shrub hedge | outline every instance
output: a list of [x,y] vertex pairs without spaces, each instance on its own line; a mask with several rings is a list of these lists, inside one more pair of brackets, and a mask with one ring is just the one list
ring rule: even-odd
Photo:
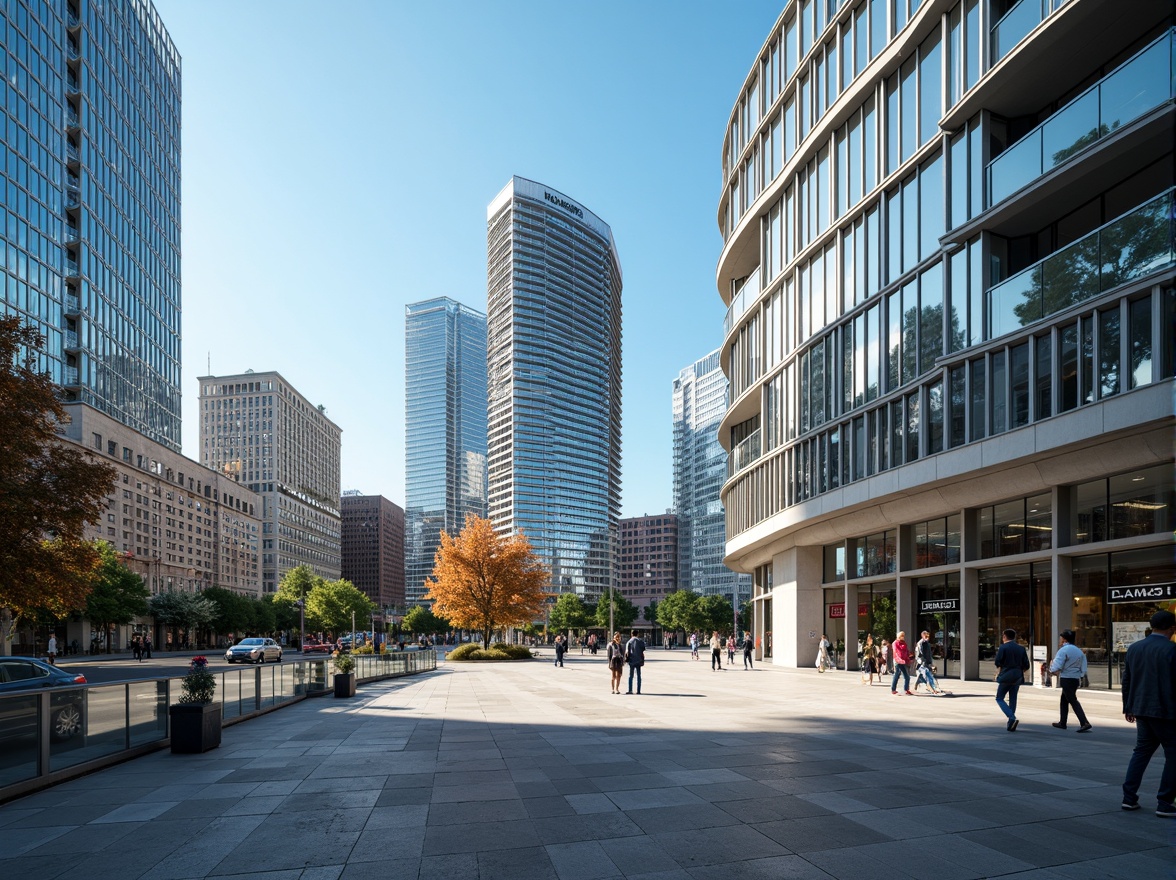
[[455,648],[446,655],[446,660],[461,661],[487,661],[526,660],[532,657],[531,651],[527,647],[520,645],[510,645],[499,643],[492,644],[488,650],[483,650],[480,644],[468,643]]

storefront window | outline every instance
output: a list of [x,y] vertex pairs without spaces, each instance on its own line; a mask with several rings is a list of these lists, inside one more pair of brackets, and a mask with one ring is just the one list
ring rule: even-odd
[[[1049,563],[1037,563],[984,570],[979,571],[978,619],[979,651],[982,678],[990,671],[990,662],[1001,642],[1001,633],[1008,628],[1016,630],[1018,643],[1026,647],[1032,659],[1034,646],[1044,646],[1052,657],[1051,636],[1049,622],[1051,610],[1052,580]],[[1036,681],[1038,664],[1034,663],[1026,679]]]
[[[883,638],[892,643],[897,631],[897,610],[895,594],[895,584],[891,581],[864,585],[857,587],[857,639],[859,644],[864,644],[867,635],[872,635],[875,643],[880,645]],[[856,668],[861,668],[859,663]]]
[[1105,540],[1171,532],[1176,526],[1176,489],[1173,484],[1173,465],[1165,464],[1075,486],[1071,530],[1074,544],[1090,543]]
[[957,514],[952,516],[915,524],[912,529],[914,543],[913,568],[925,568],[960,562],[960,545],[961,517]]
[[1052,548],[1052,496],[1048,493],[1039,495],[998,504],[990,508],[982,508],[979,512],[981,558],[1001,557]]
[[851,559],[853,563],[851,577],[855,578],[892,573],[896,570],[896,532],[892,530],[861,538],[849,541]]

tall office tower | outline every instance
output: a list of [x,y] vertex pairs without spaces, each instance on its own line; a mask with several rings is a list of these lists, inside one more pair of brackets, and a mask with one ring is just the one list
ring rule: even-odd
[[342,554],[342,576],[365,594],[382,612],[405,605],[405,511],[382,495],[370,496],[351,490],[343,493],[341,500]]
[[524,532],[540,558],[550,567],[554,592],[574,592],[591,599],[616,583],[616,543],[620,509],[621,393],[621,268],[610,227],[579,203],[539,183],[515,176],[488,206],[488,380],[489,516],[498,532],[509,534]]
[[[760,643],[778,664],[811,664],[821,632],[836,642],[930,631],[942,676],[986,678],[1001,631],[1012,628],[1036,656],[1052,654],[1062,629],[1076,629],[1094,687],[1119,688],[1119,660],[1159,604],[1175,605],[1173,458],[1176,292],[1173,53],[1176,21],[1171,1],[908,0],[831,3],[791,0],[753,59],[728,122],[722,160],[718,286],[727,310],[721,359],[732,385],[719,436],[732,458],[724,489],[728,564],[754,575]],[[853,668],[856,651],[838,653]]]
[[200,457],[203,465],[233,477],[262,497],[262,591],[274,592],[283,575],[290,569],[305,563],[318,575],[331,580],[341,577],[340,461],[341,429],[326,416],[324,407],[311,404],[276,371],[257,373],[250,371],[236,375],[200,377]]
[[180,136],[181,60],[150,0],[65,0],[53,3],[7,3],[0,7],[0,88],[0,123],[5,149],[0,151],[0,234],[7,246],[7,258],[0,261],[0,312],[15,314],[39,329],[47,341],[40,365],[62,386],[65,400],[82,402],[177,453],[180,448]]
[[751,576],[733,571],[724,564],[726,545],[725,519],[720,494],[728,473],[727,455],[718,437],[718,428],[726,411],[728,382],[720,364],[720,352],[716,350],[681,371],[673,383],[673,505],[678,518],[678,582],[680,587],[705,595],[724,595],[737,607],[751,597]]
[[664,597],[678,589],[678,554],[679,518],[668,510],[662,514],[620,519],[619,524],[618,561],[618,589],[622,596],[639,608],[634,627],[652,629],[656,623],[649,612],[651,603],[660,603]]
[[442,531],[455,536],[462,528],[468,513],[486,517],[486,411],[486,316],[449,298],[438,298],[406,306],[405,431],[406,480],[406,507],[405,600],[410,607],[423,602],[425,580],[431,576]]

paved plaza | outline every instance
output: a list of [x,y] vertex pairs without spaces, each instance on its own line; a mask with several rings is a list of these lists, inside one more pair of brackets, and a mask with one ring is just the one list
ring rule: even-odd
[[1055,730],[1058,691],[1022,688],[1019,731],[1007,733],[989,682],[945,683],[954,697],[892,696],[888,687],[862,685],[856,674],[764,668],[711,672],[708,656],[694,663],[687,652],[652,649],[641,696],[611,695],[604,658],[570,654],[563,669],[547,661],[443,666],[436,672],[364,686],[355,700],[313,699],[226,729],[220,749],[191,757],[159,752],[0,806],[0,877],[44,880],[178,880],[246,876],[253,880],[409,880],[413,878],[718,880],[955,878],[1176,878],[1176,822],[1153,814],[1161,757],[1154,758],[1140,795],[1146,810],[1122,812],[1120,784],[1135,735],[1120,715],[1118,694],[1080,692],[1095,729],[1089,734]]

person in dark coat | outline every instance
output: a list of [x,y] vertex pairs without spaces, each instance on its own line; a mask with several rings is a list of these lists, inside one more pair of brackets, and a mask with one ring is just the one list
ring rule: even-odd
[[1176,644],[1171,640],[1176,628],[1176,614],[1162,609],[1150,617],[1151,633],[1128,648],[1122,674],[1122,691],[1123,709],[1126,720],[1136,725],[1137,740],[1127,769],[1123,787],[1122,810],[1139,810],[1138,791],[1145,771],[1152,756],[1158,748],[1163,748],[1165,761],[1157,794],[1156,815],[1165,818],[1176,818]]
[[[1031,667],[1025,648],[1016,642],[1016,630],[1006,628],[1002,635],[1002,644],[997,650],[994,661],[998,670],[996,700],[1001,710],[1008,719],[1006,728],[1010,733],[1017,729],[1019,722],[1016,716],[1017,699],[1019,688],[1024,682],[1024,672]],[[1008,697],[1007,706],[1005,700],[1006,693]]]
[[634,675],[636,675],[637,695],[641,695],[642,677],[642,668],[644,664],[644,655],[646,648],[646,644],[636,631],[632,631],[630,638],[625,646],[625,660],[629,667],[628,694],[634,694],[633,685]]

